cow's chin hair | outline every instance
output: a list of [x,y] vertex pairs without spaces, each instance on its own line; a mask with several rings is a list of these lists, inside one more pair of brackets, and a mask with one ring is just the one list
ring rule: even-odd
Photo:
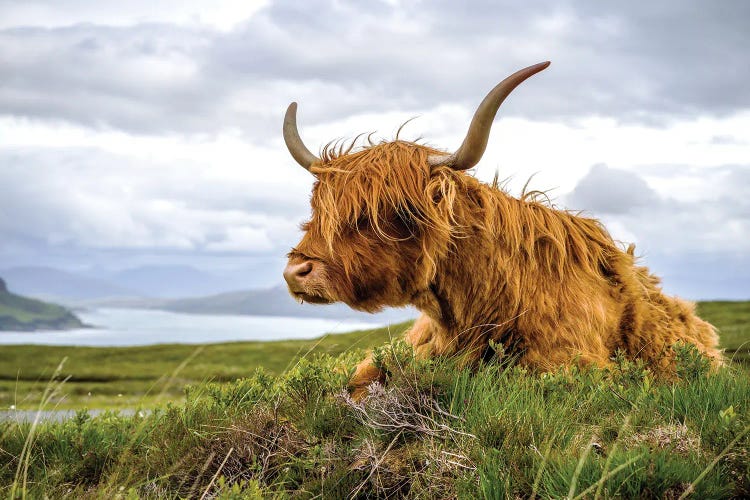
[[293,295],[295,299],[301,302],[319,305],[325,305],[334,303],[335,301],[328,298],[322,296],[309,294],[305,293],[294,293]]
[[379,289],[376,285],[370,289],[370,293],[363,296],[362,294],[357,295],[353,294],[349,295],[342,301],[352,309],[373,314],[380,312],[387,307],[403,307],[410,304],[407,294],[397,293],[393,290],[385,290]]

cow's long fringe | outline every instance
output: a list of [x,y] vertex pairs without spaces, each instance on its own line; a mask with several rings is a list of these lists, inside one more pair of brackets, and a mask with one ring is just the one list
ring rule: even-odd
[[[382,225],[384,211],[395,210],[420,225],[420,233],[432,240],[428,247],[443,255],[450,250],[452,240],[467,235],[465,224],[470,224],[505,240],[511,251],[527,253],[533,263],[560,277],[566,267],[573,265],[583,273],[593,273],[612,256],[622,252],[599,222],[554,209],[542,202],[513,199],[496,184],[482,184],[473,177],[446,167],[431,168],[427,161],[428,155],[442,152],[419,144],[400,141],[385,142],[350,154],[353,144],[325,147],[322,153],[322,162],[311,169],[319,180],[317,190],[318,210],[321,214],[321,232],[330,249],[345,227],[357,227],[365,217],[381,238],[393,238]],[[533,192],[525,194],[524,199],[534,199]]]

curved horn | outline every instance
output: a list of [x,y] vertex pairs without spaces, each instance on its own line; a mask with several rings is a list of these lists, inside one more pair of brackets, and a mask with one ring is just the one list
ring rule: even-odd
[[293,158],[304,168],[308,170],[313,163],[319,161],[319,158],[310,152],[303,143],[298,132],[296,120],[297,102],[292,102],[289,106],[284,117],[283,128],[283,134],[286,145]]
[[486,148],[492,123],[500,106],[505,99],[518,85],[531,76],[543,70],[549,66],[551,62],[547,61],[520,70],[508,77],[490,91],[481,103],[475,113],[466,136],[462,144],[454,154],[432,155],[427,159],[432,166],[447,165],[456,170],[465,170],[471,168],[479,162]]

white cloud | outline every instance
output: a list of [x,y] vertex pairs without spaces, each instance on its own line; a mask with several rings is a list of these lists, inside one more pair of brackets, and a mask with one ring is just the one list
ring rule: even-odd
[[[284,180],[283,169],[276,169],[276,175],[260,176],[243,157],[234,159],[231,165],[201,162],[200,154],[191,160],[180,157],[171,162],[151,161],[96,149],[95,148],[5,148],[0,158],[0,231],[5,234],[40,239],[51,245],[71,244],[96,248],[142,248],[203,251],[237,251],[243,243],[247,253],[285,252],[296,240],[296,222],[307,210],[305,199],[309,186]],[[288,165],[289,173],[299,169]]]
[[[168,248],[218,252],[239,251],[244,243],[248,252],[284,253],[298,238],[297,224],[306,217],[312,177],[291,160],[279,136],[267,145],[256,145],[231,128],[212,135],[135,135],[113,130],[93,130],[74,125],[5,118],[0,120],[0,144],[4,150],[0,175],[9,192],[0,203],[5,212],[19,215],[5,218],[4,230],[50,242],[102,247]],[[743,141],[750,141],[750,113],[741,113],[727,118],[701,119],[660,128],[596,119],[583,119],[572,125],[547,123],[500,116],[494,126],[488,150],[476,173],[487,181],[498,168],[501,177],[512,176],[510,186],[516,194],[531,174],[537,173],[530,185],[537,189],[552,189],[552,198],[574,189],[591,164],[605,163],[617,171],[636,172],[660,197],[691,204],[714,203],[726,176],[713,161],[740,165],[748,156]],[[313,151],[335,137],[350,137],[362,131],[378,130],[377,136],[391,138],[398,126],[411,116],[406,112],[356,114],[342,120],[306,126],[305,106],[301,104],[299,118],[302,136]],[[432,144],[450,149],[460,143],[472,111],[449,106],[421,112],[421,116],[405,128],[405,137],[425,136]],[[617,197],[599,188],[599,180],[592,189],[604,203],[619,200],[619,210],[650,203],[649,193],[638,195],[625,183],[608,177],[605,170],[603,178],[621,189]],[[710,224],[720,232],[717,238],[741,238],[729,217]],[[595,199],[569,198],[571,208],[603,213]],[[662,212],[655,222],[668,226],[677,224],[681,208],[669,205],[675,213]],[[646,225],[620,221],[626,235],[635,234],[641,238]],[[738,140],[730,143],[711,141],[714,135],[732,133]],[[684,251],[691,243],[703,249],[701,241],[684,240],[679,247]],[[672,167],[653,163],[673,157]],[[514,98],[518,104],[525,100],[521,90]]]

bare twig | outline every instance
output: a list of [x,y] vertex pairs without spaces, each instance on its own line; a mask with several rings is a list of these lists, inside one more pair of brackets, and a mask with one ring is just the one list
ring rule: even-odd
[[204,499],[212,487],[214,482],[222,470],[232,452],[233,452],[234,448],[230,448],[230,449],[222,462],[214,475],[210,481],[204,492],[200,498],[200,500],[204,500]]
[[393,387],[385,388],[382,384],[375,382],[368,387],[368,396],[359,402],[354,401],[348,393],[344,393],[340,396],[344,403],[352,409],[355,415],[362,424],[374,429],[397,432],[409,432],[443,439],[450,437],[463,436],[476,439],[474,435],[460,430],[438,421],[432,415],[437,415],[455,420],[463,420],[462,418],[443,410],[435,399],[423,394],[403,392]]
[[377,470],[380,465],[385,458],[387,454],[400,436],[398,433],[393,439],[377,461],[371,467],[371,469],[368,475],[358,486],[355,490],[351,493],[350,498],[355,498],[359,492],[370,479]]

